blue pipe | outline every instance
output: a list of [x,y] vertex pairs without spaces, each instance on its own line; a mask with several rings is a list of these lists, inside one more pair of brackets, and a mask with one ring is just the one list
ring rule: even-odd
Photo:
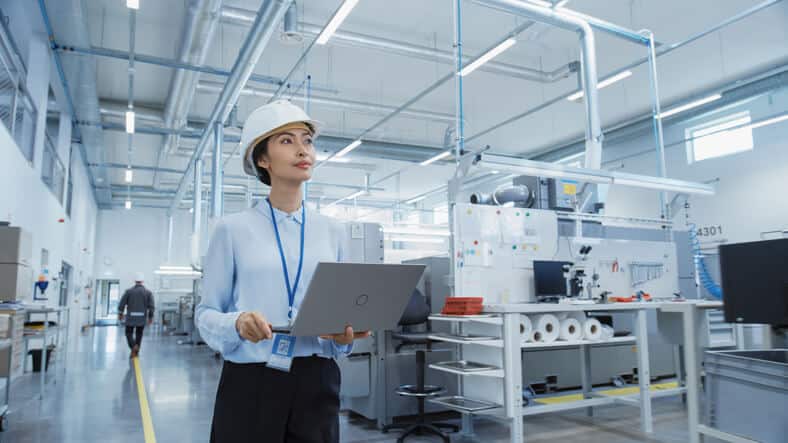
[[722,288],[713,279],[706,265],[705,260],[702,254],[700,242],[697,236],[697,228],[695,224],[689,224],[689,234],[695,267],[699,275],[699,279],[702,286],[714,297],[721,300],[723,297]]

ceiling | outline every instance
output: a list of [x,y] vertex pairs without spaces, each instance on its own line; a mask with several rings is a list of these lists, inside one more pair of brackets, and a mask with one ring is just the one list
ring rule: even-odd
[[[662,103],[668,104],[712,85],[728,82],[788,56],[788,2],[782,2],[658,59]],[[367,102],[397,107],[452,70],[448,64],[363,48],[330,43],[313,49],[303,67],[290,80],[297,86],[310,74],[316,93],[323,97]],[[659,0],[572,0],[566,7],[636,30],[650,28],[659,42],[672,44],[757,4],[754,0]],[[339,30],[452,51],[453,34],[452,1],[405,0],[397,2],[382,0],[361,0]],[[574,76],[548,84],[478,70],[464,79],[465,134],[467,138],[511,116],[575,89],[578,82]],[[528,154],[583,135],[585,109],[581,103],[562,102],[472,141],[471,147],[490,145],[495,152]],[[185,0],[141,0],[136,22],[136,53],[171,59],[176,59],[189,2]],[[519,35],[517,44],[494,61],[549,71],[578,59],[577,34],[538,24]],[[651,109],[646,65],[633,69],[633,76],[599,92],[604,127]],[[470,55],[478,54],[525,20],[464,0],[463,7],[463,49]],[[129,51],[129,11],[122,1],[85,0],[90,41],[93,46]],[[370,134],[368,138],[419,146],[442,147],[449,122],[399,116]],[[450,163],[408,168],[398,181],[391,179],[379,184],[387,189],[373,192],[371,197],[384,200],[410,197],[446,183],[454,170]],[[368,172],[373,182],[411,163],[364,156],[364,144],[349,158],[368,167],[355,169],[329,164],[315,172],[315,180],[321,182],[362,185]],[[173,69],[138,63],[135,70],[134,104],[161,113],[169,93]],[[326,123],[327,133],[353,139],[386,114],[351,111],[311,102],[311,116]],[[123,107],[128,99],[128,61],[97,56],[97,93],[101,103]],[[225,20],[219,22],[204,64],[230,70],[249,27]],[[596,32],[599,72],[601,76],[646,55],[644,47]],[[288,73],[310,40],[294,46],[273,38],[253,72],[281,78]],[[456,92],[451,80],[412,106],[416,109],[446,114],[454,114]],[[340,4],[340,0],[299,0],[299,21],[323,26]],[[155,167],[163,136],[134,134],[131,163]],[[126,133],[104,130],[107,161],[124,164],[129,161]],[[190,121],[206,121],[219,94],[196,91],[189,113]],[[179,155],[168,155],[161,167],[185,170],[194,142],[183,139]],[[250,111],[266,102],[266,98],[242,96],[238,104],[238,120],[242,123]],[[255,11],[262,5],[260,0],[224,0],[223,6]],[[135,173],[135,186],[153,186],[153,172]],[[347,189],[325,187],[322,191],[329,200],[354,192]],[[237,158],[229,162],[226,172],[230,177],[243,175]],[[161,189],[171,189],[179,174],[164,174]],[[123,170],[117,169],[111,172],[112,183],[123,186]],[[223,82],[225,78],[201,73],[200,81]],[[58,42],[68,44],[70,35],[55,35]],[[228,141],[223,148],[228,155],[237,147]],[[105,115],[106,121],[122,123],[121,119]],[[254,87],[272,88],[255,82]],[[230,183],[245,181],[229,178]]]

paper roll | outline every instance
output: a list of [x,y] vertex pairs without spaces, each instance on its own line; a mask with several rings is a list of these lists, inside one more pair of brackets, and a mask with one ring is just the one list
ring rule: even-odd
[[534,343],[541,342],[542,340],[542,335],[539,331],[535,330],[532,330],[529,336],[527,341],[530,342]]
[[533,325],[531,319],[525,315],[520,315],[520,333],[521,341],[527,341],[530,339],[533,329]]
[[554,342],[559,338],[560,332],[560,323],[557,318],[557,317],[551,314],[543,314],[532,317],[533,328],[541,334],[541,341],[545,343],[550,343]]
[[587,319],[583,324],[583,338],[587,340],[597,341],[602,339],[602,326],[600,322],[592,317]]
[[615,332],[613,328],[610,326],[606,325],[602,325],[602,339],[604,340],[608,340],[614,337]]
[[566,341],[577,341],[582,339],[584,333],[582,325],[577,319],[569,317],[561,321],[559,339]]

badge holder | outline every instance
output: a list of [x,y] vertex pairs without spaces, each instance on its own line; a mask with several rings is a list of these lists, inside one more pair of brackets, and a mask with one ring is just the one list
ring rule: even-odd
[[271,354],[267,366],[284,372],[289,372],[292,364],[296,338],[292,336],[281,334],[276,334],[274,340]]

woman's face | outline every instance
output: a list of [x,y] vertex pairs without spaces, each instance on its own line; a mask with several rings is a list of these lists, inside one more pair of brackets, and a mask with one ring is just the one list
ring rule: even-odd
[[313,143],[313,135],[305,129],[289,129],[269,137],[267,147],[267,153],[258,158],[257,164],[269,172],[272,184],[277,181],[285,181],[303,183],[311,178],[316,155]]

